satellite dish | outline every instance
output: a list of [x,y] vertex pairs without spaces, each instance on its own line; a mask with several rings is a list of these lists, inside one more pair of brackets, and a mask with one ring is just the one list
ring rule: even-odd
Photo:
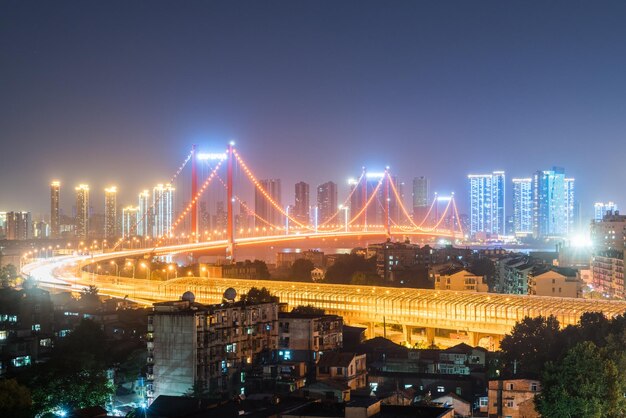
[[194,303],[195,299],[195,295],[191,291],[188,291],[184,292],[181,298],[181,300],[191,302],[189,303]]
[[234,301],[237,295],[237,291],[233,288],[230,288],[226,289],[223,295],[223,299],[231,302],[235,302]]

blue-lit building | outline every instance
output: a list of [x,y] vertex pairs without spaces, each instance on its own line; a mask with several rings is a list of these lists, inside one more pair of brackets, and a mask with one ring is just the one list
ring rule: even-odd
[[513,197],[514,219],[514,233],[517,235],[529,235],[533,233],[533,178],[515,178],[512,180],[513,186]]
[[574,179],[565,177],[564,169],[559,167],[555,167],[551,170],[537,171],[533,177],[533,198],[534,202],[533,215],[533,232],[535,237],[565,236],[572,232],[574,225],[574,207],[575,209]]
[[605,203],[601,202],[596,202],[594,205],[594,222],[600,222],[607,213],[608,212],[613,213],[617,211],[618,209],[617,205],[614,202],[610,201]]
[[154,212],[153,235],[155,237],[160,237],[169,235],[172,231],[173,212],[174,208],[173,204],[174,194],[174,188],[169,184],[160,184],[153,188],[152,201],[152,207]]
[[470,186],[470,234],[483,233],[491,235],[504,235],[506,222],[505,199],[505,171],[495,171],[490,174],[472,174],[468,175]]

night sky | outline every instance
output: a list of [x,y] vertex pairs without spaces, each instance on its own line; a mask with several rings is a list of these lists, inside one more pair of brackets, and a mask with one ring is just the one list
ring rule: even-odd
[[137,191],[168,179],[194,142],[204,151],[222,151],[231,137],[261,177],[283,178],[283,204],[293,201],[293,183],[302,179],[314,185],[330,180],[341,182],[358,175],[363,164],[376,171],[387,165],[409,185],[414,175],[430,176],[434,190],[444,193],[455,191],[463,208],[467,207],[467,173],[506,170],[508,179],[557,165],[577,179],[577,191],[585,214],[590,216],[593,200],[613,200],[625,208],[626,144],[626,2],[538,1],[511,2],[325,1],[152,1],[3,1],[0,6],[0,210],[49,211],[48,182],[58,177],[64,184],[63,208],[71,211],[73,187],[81,181],[91,184],[95,211],[101,211],[103,188],[111,182],[121,187],[120,204],[135,203]]

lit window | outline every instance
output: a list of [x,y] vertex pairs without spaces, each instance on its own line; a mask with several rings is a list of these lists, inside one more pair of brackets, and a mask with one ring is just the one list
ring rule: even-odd
[[445,390],[444,386],[437,386],[437,392],[441,393],[445,392]]
[[0,331],[0,340],[6,340],[8,336],[8,332],[6,331]]
[[284,354],[284,359],[287,360],[291,360],[291,352],[289,351],[285,351]]
[[30,356],[21,356],[13,359],[12,360],[12,365],[15,367],[22,367],[27,366],[31,364],[31,361]]
[[52,342],[51,338],[40,339],[39,345],[42,347],[50,347],[52,346]]
[[40,331],[41,329],[41,325],[39,324],[33,324],[32,327],[32,331]]

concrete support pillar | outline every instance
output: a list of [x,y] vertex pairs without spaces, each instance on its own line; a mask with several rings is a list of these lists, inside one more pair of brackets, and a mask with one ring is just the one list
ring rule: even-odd
[[426,335],[427,343],[429,346],[433,344],[434,344],[435,334],[435,328],[427,328],[425,329]]
[[370,322],[369,324],[368,322],[367,337],[369,339],[371,339],[375,337],[375,324],[374,322]]
[[405,340],[409,346],[413,347],[413,342],[412,337],[413,327],[408,326],[403,324],[402,326],[403,328],[403,333],[405,337]]
[[479,333],[475,332],[468,332],[467,334],[469,338],[468,344],[473,347],[477,347],[480,341],[481,336]]

